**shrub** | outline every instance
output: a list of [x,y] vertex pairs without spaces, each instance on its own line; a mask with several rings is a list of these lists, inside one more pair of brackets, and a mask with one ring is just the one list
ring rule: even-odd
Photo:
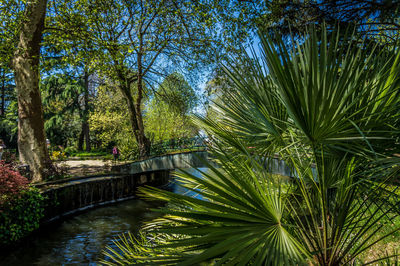
[[0,205],[8,199],[10,199],[18,195],[20,191],[27,189],[29,181],[19,173],[18,172],[13,170],[11,166],[6,164],[2,162],[0,162]]
[[37,189],[28,187],[29,181],[19,173],[13,170],[11,166],[1,163],[0,168],[0,245],[8,244],[18,240],[25,236],[32,231],[38,228],[39,222],[43,215],[43,198]]
[[52,161],[55,161],[62,160],[66,159],[66,156],[64,152],[62,151],[54,151],[52,152],[50,157]]
[[43,203],[44,199],[37,189],[29,188],[22,191],[16,196],[0,205],[0,245],[6,245],[19,240],[27,235],[31,232],[39,227],[40,220],[43,216],[43,210],[44,212]]
[[74,146],[68,146],[70,147],[66,147],[64,150],[64,151],[67,156],[70,156],[78,151],[77,150]]
[[8,164],[12,163],[16,163],[18,161],[17,158],[15,150],[11,150],[7,149],[9,150],[5,150],[2,156],[2,160],[6,163]]
[[68,173],[67,172],[67,166],[66,166],[62,164],[53,164],[52,166],[46,169],[44,173],[45,179],[47,181],[57,180],[69,177]]

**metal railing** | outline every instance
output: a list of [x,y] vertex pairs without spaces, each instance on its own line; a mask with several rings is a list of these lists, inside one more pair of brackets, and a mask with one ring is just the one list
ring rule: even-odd
[[[179,138],[167,140],[165,141],[152,143],[151,146],[150,151],[148,156],[151,157],[159,156],[172,153],[178,152],[182,152],[199,151],[207,149],[207,143],[208,139],[200,137],[195,137],[191,138]],[[135,148],[129,156],[133,160],[139,159],[139,150]]]

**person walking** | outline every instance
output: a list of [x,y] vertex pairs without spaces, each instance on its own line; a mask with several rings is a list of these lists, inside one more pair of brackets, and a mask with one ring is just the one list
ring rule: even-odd
[[112,153],[114,158],[114,162],[116,162],[118,160],[120,153],[117,147],[118,146],[114,146],[112,150]]

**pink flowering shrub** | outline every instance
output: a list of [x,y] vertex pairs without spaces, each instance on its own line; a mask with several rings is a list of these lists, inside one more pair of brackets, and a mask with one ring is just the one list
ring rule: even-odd
[[40,220],[44,214],[44,202],[45,198],[41,195],[39,190],[28,185],[29,181],[18,172],[14,170],[12,166],[1,161],[0,162],[0,248],[20,240],[39,227]]
[[0,161],[0,206],[6,200],[11,198],[17,195],[22,191],[28,188],[29,181],[18,172],[13,170],[11,166],[4,163]]

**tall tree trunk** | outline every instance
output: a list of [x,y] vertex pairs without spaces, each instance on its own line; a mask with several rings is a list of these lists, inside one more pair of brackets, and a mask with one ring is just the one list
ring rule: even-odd
[[[150,150],[150,146],[151,144],[148,138],[145,136],[144,131],[143,121],[141,118],[142,114],[137,112],[136,104],[135,104],[129,87],[122,86],[120,89],[126,101],[128,108],[130,121],[139,149],[139,157],[142,158],[146,158],[149,154]],[[139,117],[142,124],[141,126],[142,130],[138,130],[140,129],[138,117]]]
[[136,114],[138,137],[137,142],[138,140],[139,151],[140,157],[143,158],[147,157],[150,154],[151,144],[150,140],[146,137],[144,129],[144,125],[143,120],[141,106],[143,94],[143,82],[142,77],[139,73],[137,83],[138,90],[138,94],[134,108],[135,108]]
[[47,0],[32,0],[26,2],[26,7],[17,49],[13,59],[13,64],[18,102],[18,145],[20,161],[29,165],[33,175],[33,182],[37,182],[42,180],[44,176],[46,168],[51,166],[51,162],[49,156],[46,146],[42,105],[39,87],[39,67],[40,47],[46,11]]
[[141,105],[143,97],[143,64],[142,60],[143,54],[143,35],[141,25],[139,31],[139,51],[137,55],[137,63],[138,67],[137,74],[137,94],[135,106],[134,105],[136,115],[137,125],[137,132],[138,138],[137,138],[139,149],[139,153],[141,158],[147,157],[150,154],[151,144],[150,140],[145,136],[144,126],[141,108]]
[[83,123],[83,131],[85,143],[85,150],[88,152],[92,151],[91,150],[90,136],[89,125],[87,121]]
[[83,151],[84,135],[84,125],[82,122],[81,130],[78,141],[78,151]]
[[89,75],[85,69],[84,78],[84,107],[83,122],[82,129],[84,133],[85,142],[86,146],[86,151],[90,151],[91,150],[89,124],[88,122],[89,118]]
[[[129,70],[125,69],[124,65],[114,59],[115,66],[117,70],[117,75],[120,82],[119,89],[124,97],[127,103],[129,114],[130,121],[134,135],[138,145],[140,158],[145,158],[149,156],[150,152],[151,145],[151,141],[147,138],[145,134],[143,120],[142,115],[141,106],[143,95],[142,53],[139,51],[137,59],[138,59],[138,72],[135,78],[127,78],[131,74]],[[138,90],[137,92],[136,103],[133,97],[131,89],[132,83],[136,81]],[[141,47],[143,46],[142,42],[142,38],[140,36],[141,43]],[[110,50],[111,54],[115,54],[113,50]],[[117,58],[116,56],[113,58]]]

